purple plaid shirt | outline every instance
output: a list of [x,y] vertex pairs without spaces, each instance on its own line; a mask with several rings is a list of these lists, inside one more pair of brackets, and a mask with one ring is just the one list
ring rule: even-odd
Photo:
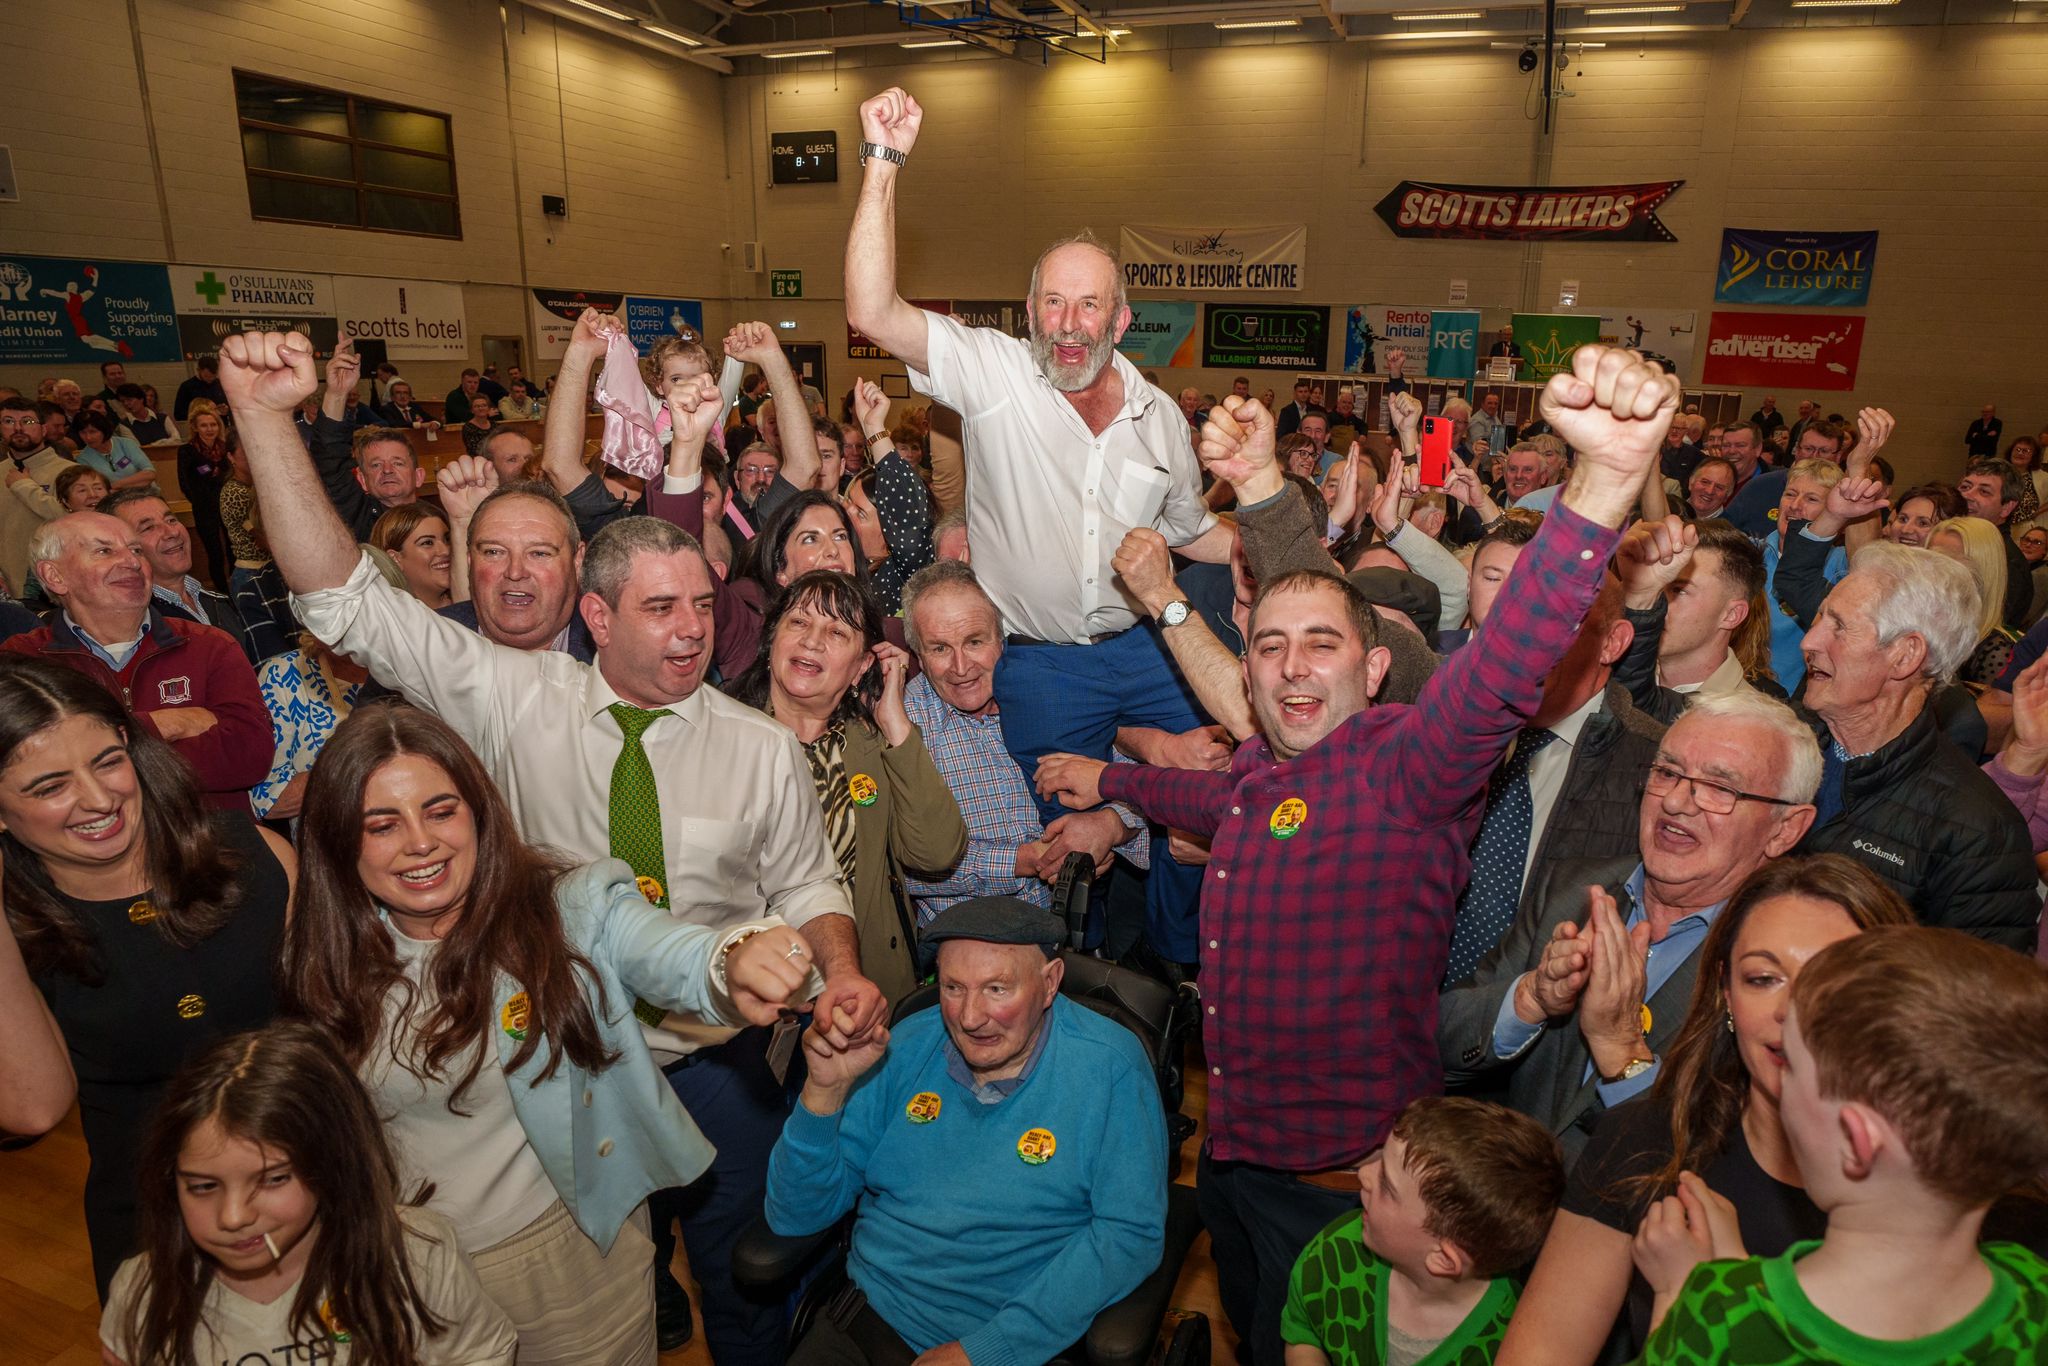
[[1356,1163],[1381,1143],[1407,1101],[1443,1090],[1437,1036],[1437,992],[1490,776],[1512,739],[1539,704],[1544,676],[1566,652],[1597,592],[1618,535],[1558,505],[1514,568],[1512,592],[1503,592],[1482,631],[1439,669],[1414,705],[1376,705],[1352,717],[1305,754],[1277,763],[1264,739],[1240,747],[1227,774],[1113,765],[1100,775],[1102,797],[1132,801],[1151,820],[1214,836],[1200,912],[1204,1045],[1210,1067],[1208,1113],[1213,1157],[1307,1173]]

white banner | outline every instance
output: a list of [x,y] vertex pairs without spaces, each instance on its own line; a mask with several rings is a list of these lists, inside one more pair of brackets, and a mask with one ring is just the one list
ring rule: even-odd
[[470,354],[462,287],[451,283],[362,277],[338,276],[333,279],[335,304],[342,338],[383,340],[391,359],[467,359]]
[[1121,229],[1121,254],[1127,289],[1142,290],[1259,292],[1292,291],[1301,289],[1307,230],[1300,225],[1229,228],[1190,228],[1126,225]]
[[1690,310],[1616,308],[1602,308],[1600,321],[1601,343],[1621,345],[1666,358],[1673,363],[1677,375],[1686,382],[1692,382],[1696,313]]
[[331,276],[321,274],[214,267],[168,265],[177,314],[186,315],[259,315],[333,317],[335,312]]

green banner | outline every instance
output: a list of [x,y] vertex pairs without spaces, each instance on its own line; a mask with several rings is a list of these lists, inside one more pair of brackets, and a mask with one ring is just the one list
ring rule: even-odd
[[1600,334],[1599,314],[1517,314],[1513,315],[1514,340],[1524,360],[1518,379],[1541,382],[1560,370],[1569,368],[1571,355],[1579,346],[1598,342]]

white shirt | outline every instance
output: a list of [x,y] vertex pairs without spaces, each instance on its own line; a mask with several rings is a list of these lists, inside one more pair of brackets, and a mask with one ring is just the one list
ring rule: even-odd
[[[430,971],[440,942],[416,940],[386,925],[411,992],[395,985],[384,998],[384,1024],[361,1070],[401,1169],[401,1188],[409,1193],[431,1182],[435,1190],[427,1206],[453,1223],[462,1251],[473,1254],[507,1240],[545,1213],[559,1198],[520,1121],[495,1047],[490,1047],[477,1074],[457,1104],[462,1114],[449,1107],[455,1091],[484,1041],[448,1062],[436,1075],[422,1078],[421,1033],[437,1002]],[[401,1022],[398,1010],[410,1000],[410,1018]]]
[[[383,580],[366,554],[344,586],[292,597],[300,622],[321,640],[369,669],[376,678],[451,724],[473,746],[510,805],[524,837],[585,862],[610,856],[609,790],[624,737],[607,707],[621,699],[596,668],[561,652],[512,650],[450,620]],[[796,929],[826,914],[854,914],[824,832],[823,818],[807,762],[793,733],[769,717],[702,686],[647,728],[642,739],[657,781],[672,914],[722,931],[776,915]],[[657,1053],[684,1053],[709,1039],[667,1028],[646,1035]]]
[[928,314],[928,373],[909,371],[915,389],[960,413],[967,460],[966,512],[977,577],[1001,611],[1006,630],[1045,640],[1082,643],[1094,635],[1126,629],[1141,619],[1141,605],[1124,591],[1110,564],[1129,529],[1157,529],[1173,547],[1195,540],[1217,522],[1200,500],[1198,466],[1185,419],[1174,400],[1153,386],[1120,353],[1110,356],[1125,389],[1124,407],[1099,437],[1032,361],[1029,343],[993,329],[969,328],[944,315]]
[[1572,757],[1586,721],[1603,709],[1605,692],[1603,688],[1578,709],[1547,728],[1556,737],[1530,760],[1528,774],[1532,804],[1531,833],[1525,857],[1523,880],[1525,886],[1549,819],[1560,795]]
[[[423,1209],[400,1206],[397,1215],[405,1227],[404,1252],[415,1284],[434,1317],[448,1326],[439,1337],[420,1335],[420,1366],[513,1366],[519,1344],[510,1319],[487,1296],[469,1260],[457,1246],[453,1229],[443,1217]],[[201,1362],[319,1362],[329,1366],[346,1366],[353,1356],[350,1344],[321,1329],[303,1337],[290,1323],[298,1292],[297,1284],[266,1305],[236,1293],[223,1278],[214,1277],[207,1291],[191,1345],[191,1359]],[[123,1263],[112,1280],[100,1327],[100,1340],[119,1360],[138,1361],[140,1348],[130,1340],[130,1324],[145,1260],[139,1255]]]

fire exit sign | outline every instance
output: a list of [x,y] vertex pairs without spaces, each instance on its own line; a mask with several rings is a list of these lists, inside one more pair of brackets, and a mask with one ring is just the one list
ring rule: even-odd
[[803,297],[802,279],[801,272],[797,270],[773,270],[771,274],[771,298],[782,299],[799,299]]

